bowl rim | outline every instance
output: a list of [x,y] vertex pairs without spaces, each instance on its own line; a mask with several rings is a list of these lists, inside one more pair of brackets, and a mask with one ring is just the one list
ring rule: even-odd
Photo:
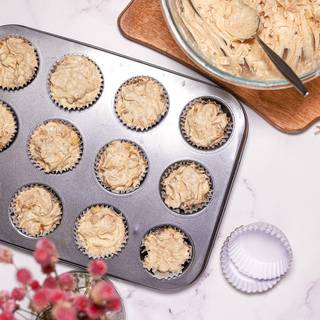
[[[224,81],[234,85],[246,87],[254,89],[263,90],[270,89],[268,90],[284,89],[292,87],[291,83],[285,79],[281,80],[262,81],[260,80],[252,80],[239,77],[226,72],[219,69],[207,61],[189,45],[187,41],[179,29],[175,20],[173,16],[169,2],[171,0],[160,0],[162,12],[170,32],[176,42],[188,57],[199,67],[204,71]],[[320,75],[320,64],[319,67],[315,69],[300,76],[300,79],[304,82],[310,81],[314,79]]]

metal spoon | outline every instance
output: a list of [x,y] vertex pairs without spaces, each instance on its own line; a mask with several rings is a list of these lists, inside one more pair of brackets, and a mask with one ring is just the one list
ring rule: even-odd
[[258,33],[260,25],[260,17],[258,17],[259,21],[258,26],[256,33],[251,38],[255,38],[273,63],[274,65],[279,71],[296,89],[299,93],[305,97],[309,95],[309,92],[300,79],[290,66],[276,53],[259,37]]

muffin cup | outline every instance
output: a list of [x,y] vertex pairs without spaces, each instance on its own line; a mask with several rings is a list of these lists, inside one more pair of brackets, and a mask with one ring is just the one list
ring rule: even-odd
[[15,125],[15,129],[11,137],[7,143],[4,146],[0,147],[0,153],[9,148],[15,140],[17,136],[19,125],[18,119],[16,114],[12,107],[8,105],[8,104],[1,100],[0,101],[0,105],[3,105],[12,115],[14,119]]
[[[63,209],[62,202],[60,198],[56,192],[50,187],[43,184],[34,183],[23,186],[16,191],[10,203],[9,208],[9,216],[11,221],[13,225],[19,232],[28,237],[34,238],[38,238],[47,236],[56,230],[57,228],[61,223],[63,215]],[[16,218],[15,205],[17,197],[21,192],[26,191],[34,187],[39,187],[44,189],[47,190],[58,203],[59,204],[60,212],[61,212],[59,222],[58,222],[52,226],[51,230],[45,232],[41,234],[35,236],[30,234],[25,230],[20,227],[18,222]]]
[[[215,150],[223,146],[227,142],[231,135],[233,130],[233,119],[229,109],[224,105],[218,101],[211,97],[201,97],[193,100],[188,103],[185,107],[180,115],[180,130],[183,137],[187,142],[189,144],[193,147],[200,150],[211,151]],[[212,102],[218,105],[221,111],[227,114],[228,121],[228,125],[224,131],[224,136],[222,140],[216,143],[214,143],[208,146],[204,146],[198,145],[192,141],[192,140],[188,135],[185,130],[185,124],[188,111],[193,107],[195,103],[205,104],[209,102]]]
[[[117,194],[127,194],[139,189],[145,179],[148,172],[149,167],[149,163],[146,155],[143,149],[137,144],[129,140],[123,139],[116,139],[111,141],[102,147],[98,153],[95,160],[94,169],[96,177],[99,183],[108,191]],[[145,170],[143,174],[140,179],[139,183],[134,187],[125,191],[121,190],[117,191],[118,190],[113,190],[111,187],[104,183],[104,182],[100,177],[98,172],[98,168],[101,157],[103,153],[110,144],[115,141],[126,142],[137,148],[140,154],[143,158],[145,162]]]
[[[138,132],[142,132],[147,131],[154,127],[158,125],[166,115],[168,113],[169,107],[169,98],[168,93],[164,86],[164,85],[157,80],[149,76],[136,76],[129,79],[122,84],[117,91],[115,96],[114,105],[115,112],[119,120],[123,125],[129,129],[134,130]],[[151,124],[147,127],[141,127],[131,126],[126,123],[121,117],[118,113],[117,108],[118,101],[120,93],[122,88],[128,85],[137,83],[140,80],[150,80],[156,83],[161,87],[163,92],[163,96],[165,100],[165,109],[158,119]]]
[[[140,246],[140,257],[142,264],[143,268],[150,274],[154,277],[160,280],[170,280],[175,279],[179,277],[184,273],[185,273],[192,261],[194,253],[194,247],[190,238],[186,233],[179,228],[172,225],[162,225],[153,228],[147,232],[144,236]],[[170,272],[164,273],[154,270],[150,270],[145,267],[143,265],[145,257],[148,255],[148,251],[146,249],[144,245],[144,241],[147,236],[155,232],[156,231],[168,228],[172,228],[178,232],[183,236],[184,240],[188,245],[191,249],[190,256],[185,262],[182,266],[181,271],[176,273],[172,273]]]
[[[129,233],[127,220],[120,210],[110,205],[104,204],[96,204],[89,207],[88,207],[83,211],[79,215],[76,220],[73,235],[74,233],[74,239],[77,246],[80,252],[81,252],[87,256],[91,259],[110,259],[120,254],[121,252],[125,247],[129,237]],[[116,252],[105,255],[95,256],[91,255],[89,251],[82,245],[77,234],[77,232],[79,225],[80,219],[91,209],[95,207],[103,207],[108,208],[112,210],[121,217],[125,227],[125,236],[121,246]]]
[[21,36],[15,35],[6,35],[8,36],[1,37],[0,40],[2,40],[10,38],[14,38],[21,39],[27,42],[34,50],[37,62],[37,65],[34,70],[32,77],[28,80],[22,85],[17,86],[13,87],[5,87],[1,85],[0,84],[0,89],[7,91],[14,91],[22,89],[26,87],[35,79],[37,75],[39,70],[39,66],[40,62],[38,52],[36,48],[34,46],[29,40]]
[[[206,207],[212,199],[213,197],[213,181],[211,176],[208,170],[203,166],[199,163],[191,160],[183,160],[174,163],[167,167],[161,177],[160,182],[160,194],[162,199],[164,203],[169,209],[178,214],[187,215],[189,215],[197,213]],[[168,177],[173,171],[184,165],[192,165],[190,164],[194,164],[196,167],[207,175],[210,188],[206,201],[200,204],[195,205],[191,208],[186,209],[178,208],[173,208],[169,206],[165,203],[165,188],[164,179]]]
[[275,286],[279,282],[281,278],[280,277],[270,280],[259,280],[251,278],[241,273],[236,267],[231,260],[228,253],[228,249],[229,241],[230,237],[228,237],[225,242],[221,250],[220,257],[221,269],[224,276],[229,283],[238,290],[245,293],[252,294],[257,293],[261,293],[269,290]]
[[[69,171],[72,171],[79,163],[82,157],[83,153],[83,140],[81,135],[79,131],[73,124],[68,121],[61,119],[50,119],[45,121],[32,130],[32,131],[28,139],[27,146],[27,153],[30,160],[33,164],[38,169],[46,174],[56,174],[56,175],[65,173]],[[43,125],[45,125],[50,122],[56,122],[61,123],[68,126],[73,129],[76,134],[78,135],[80,142],[80,151],[79,156],[76,162],[70,167],[66,168],[63,170],[52,171],[48,172],[35,160],[34,160],[30,151],[30,147],[32,139],[33,133]]]
[[[279,229],[272,225],[259,222],[261,223],[255,223],[245,226],[241,226],[231,233],[228,245],[228,253],[232,261],[240,272],[252,278],[260,280],[270,280],[285,275],[288,271],[292,263],[292,258],[293,256],[291,247],[285,235]],[[242,239],[253,233],[256,235],[251,240],[255,242],[260,241],[260,247],[264,247],[266,257],[268,256],[268,262],[260,260],[246,251],[241,244]],[[272,242],[272,249],[269,249],[264,243],[265,241]],[[275,260],[269,261],[270,255]],[[276,253],[275,250],[275,245],[277,245]],[[258,250],[258,247],[254,250]]]
[[[49,74],[47,82],[48,93],[51,99],[55,104],[57,106],[66,111],[81,111],[89,108],[95,104],[98,101],[102,94],[104,87],[104,78],[101,70],[97,64],[91,59],[87,56],[82,54],[65,54],[61,59],[57,60],[51,68]],[[51,93],[51,87],[50,80],[52,75],[56,69],[63,61],[67,56],[78,56],[83,57],[87,59],[94,64],[98,71],[100,75],[101,81],[100,88],[98,93],[94,100],[87,104],[82,106],[76,107],[78,106],[69,107],[65,106],[55,99]]]

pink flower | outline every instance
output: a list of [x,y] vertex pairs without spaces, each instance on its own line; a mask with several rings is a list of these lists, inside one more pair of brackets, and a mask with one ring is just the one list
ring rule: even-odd
[[17,271],[16,275],[18,282],[22,284],[23,285],[27,285],[32,281],[32,277],[30,271],[25,268],[21,268]]
[[82,295],[79,295],[75,297],[74,301],[74,305],[77,311],[82,312],[84,312],[85,311],[89,304],[89,300],[86,296]]
[[12,299],[9,299],[2,305],[2,309],[4,313],[12,313],[16,310],[17,306],[16,301]]
[[107,311],[105,306],[99,306],[92,303],[91,303],[87,306],[86,311],[86,312],[89,318],[93,319],[97,319],[102,317],[106,312]]
[[18,288],[14,288],[11,293],[11,296],[14,300],[19,301],[23,300],[26,294],[26,289],[22,287]]
[[3,247],[0,247],[0,262],[5,263],[12,264],[13,262],[13,256],[12,251],[7,248]]
[[32,299],[31,304],[32,309],[36,311],[36,312],[40,312],[44,310],[49,304],[49,290],[44,288],[39,288],[35,293]]
[[58,280],[59,284],[64,290],[68,290],[72,291],[75,287],[75,283],[74,278],[72,274],[67,272],[59,276]]
[[58,283],[56,279],[57,278],[51,277],[53,276],[49,276],[44,280],[43,287],[49,289],[54,289],[58,288]]
[[[49,271],[45,268],[48,267],[54,267],[58,259],[58,253],[56,248],[52,241],[46,238],[39,240],[36,245],[36,250],[35,248],[34,256],[35,260],[39,263],[44,270]],[[48,273],[50,272],[46,272],[44,273]]]
[[4,313],[0,314],[0,320],[13,320],[15,319],[12,313]]
[[65,295],[63,290],[57,288],[55,289],[50,290],[50,297],[49,299],[51,304],[57,304],[59,302],[64,300],[65,299]]
[[71,303],[67,302],[60,302],[54,306],[52,311],[52,315],[55,320],[75,320],[77,319],[76,314],[76,312]]
[[98,279],[105,275],[107,272],[107,267],[106,263],[102,260],[94,260],[90,262],[88,266],[88,271],[91,276],[95,279]]
[[32,280],[30,284],[31,289],[34,291],[38,290],[40,287],[40,285],[38,281],[36,280]]
[[106,305],[108,301],[109,300],[113,299],[116,294],[116,293],[110,281],[99,281],[93,288],[91,291],[91,298],[94,303],[101,306],[102,305]]
[[2,305],[10,298],[10,294],[9,291],[3,290],[1,290],[0,293],[0,309]]
[[121,300],[119,296],[114,296],[112,299],[108,300],[107,304],[107,308],[109,311],[113,311],[116,312],[120,311],[121,307]]

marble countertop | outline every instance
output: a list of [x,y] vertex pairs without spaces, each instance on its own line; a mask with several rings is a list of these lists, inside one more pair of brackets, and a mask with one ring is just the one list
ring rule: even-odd
[[[116,280],[114,282],[125,300],[128,319],[133,320],[147,319],[152,320],[187,320],[196,319],[203,320],[216,319],[231,320],[235,319],[258,320],[320,320],[320,220],[319,197],[320,169],[320,135],[316,135],[316,124],[301,135],[286,135],[273,128],[247,107],[250,128],[247,144],[242,161],[210,261],[205,271],[195,284],[183,291],[172,294],[164,294]],[[129,1],[123,0],[1,0],[0,25],[13,23],[24,25],[75,39],[122,53],[131,55],[140,59],[200,78],[197,74],[179,64],[153,51],[128,41],[121,36],[117,28],[116,18]],[[220,248],[225,238],[235,227],[256,221],[264,221],[274,224],[285,232],[292,246],[294,254],[294,265],[287,277],[275,288],[267,293],[249,296],[236,291],[225,281],[220,270],[219,259]],[[0,279],[0,289],[13,287],[14,279],[9,266],[1,266]],[[15,250],[17,264],[31,267],[36,274],[38,269],[30,256]],[[69,270],[66,266],[60,265],[59,271]]]

